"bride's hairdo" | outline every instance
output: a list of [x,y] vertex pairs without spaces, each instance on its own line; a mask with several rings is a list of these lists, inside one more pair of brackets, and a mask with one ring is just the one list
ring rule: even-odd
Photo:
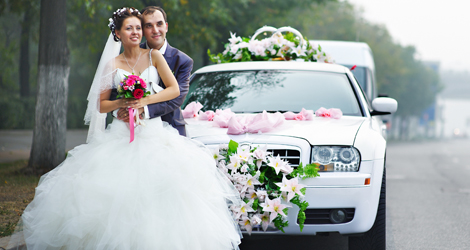
[[136,17],[140,19],[142,22],[142,17],[140,12],[136,9],[132,7],[124,7],[119,9],[114,12],[112,18],[109,19],[109,23],[108,26],[110,29],[113,35],[115,41],[118,42],[120,39],[116,36],[115,31],[116,30],[120,30],[125,19],[129,17]]

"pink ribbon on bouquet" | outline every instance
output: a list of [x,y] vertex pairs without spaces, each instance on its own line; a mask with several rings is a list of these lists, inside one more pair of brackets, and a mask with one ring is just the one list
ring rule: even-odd
[[247,133],[263,133],[268,132],[275,128],[279,126],[283,123],[285,119],[283,115],[278,112],[273,114],[269,114],[265,111],[262,113],[258,114],[253,117],[246,116],[238,117],[235,116],[231,117],[228,123],[228,129],[227,134],[236,135]]
[[129,114],[129,118],[130,132],[130,144],[134,139],[134,110],[133,108],[129,108],[128,110]]
[[321,107],[321,108],[314,112],[317,117],[325,117],[329,118],[340,119],[342,116],[342,112],[340,109],[332,108],[328,109]]

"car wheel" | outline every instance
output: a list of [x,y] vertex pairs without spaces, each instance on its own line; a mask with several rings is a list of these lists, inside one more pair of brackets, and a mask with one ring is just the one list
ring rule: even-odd
[[354,250],[358,249],[365,250],[377,250],[386,249],[386,183],[385,179],[386,175],[385,166],[384,169],[381,190],[377,214],[375,221],[371,229],[367,232],[360,236],[349,236],[349,250]]

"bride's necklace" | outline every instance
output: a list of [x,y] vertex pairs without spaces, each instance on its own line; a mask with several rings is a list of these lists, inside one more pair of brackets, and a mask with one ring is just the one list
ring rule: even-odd
[[135,67],[131,67],[128,62],[127,57],[126,59],[124,52],[123,55],[125,60],[127,64],[132,71],[131,73],[134,74],[134,69],[136,66],[139,60],[142,53],[142,52],[141,50],[138,58],[134,66]]

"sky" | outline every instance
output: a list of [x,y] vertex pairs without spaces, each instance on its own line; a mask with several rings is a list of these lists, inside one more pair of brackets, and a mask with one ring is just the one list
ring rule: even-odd
[[360,0],[345,0],[362,9],[363,9],[363,18],[372,23],[385,25],[396,42],[404,46],[411,45],[417,49],[417,58],[426,61],[440,61],[440,70],[466,71],[470,71],[470,0]]

